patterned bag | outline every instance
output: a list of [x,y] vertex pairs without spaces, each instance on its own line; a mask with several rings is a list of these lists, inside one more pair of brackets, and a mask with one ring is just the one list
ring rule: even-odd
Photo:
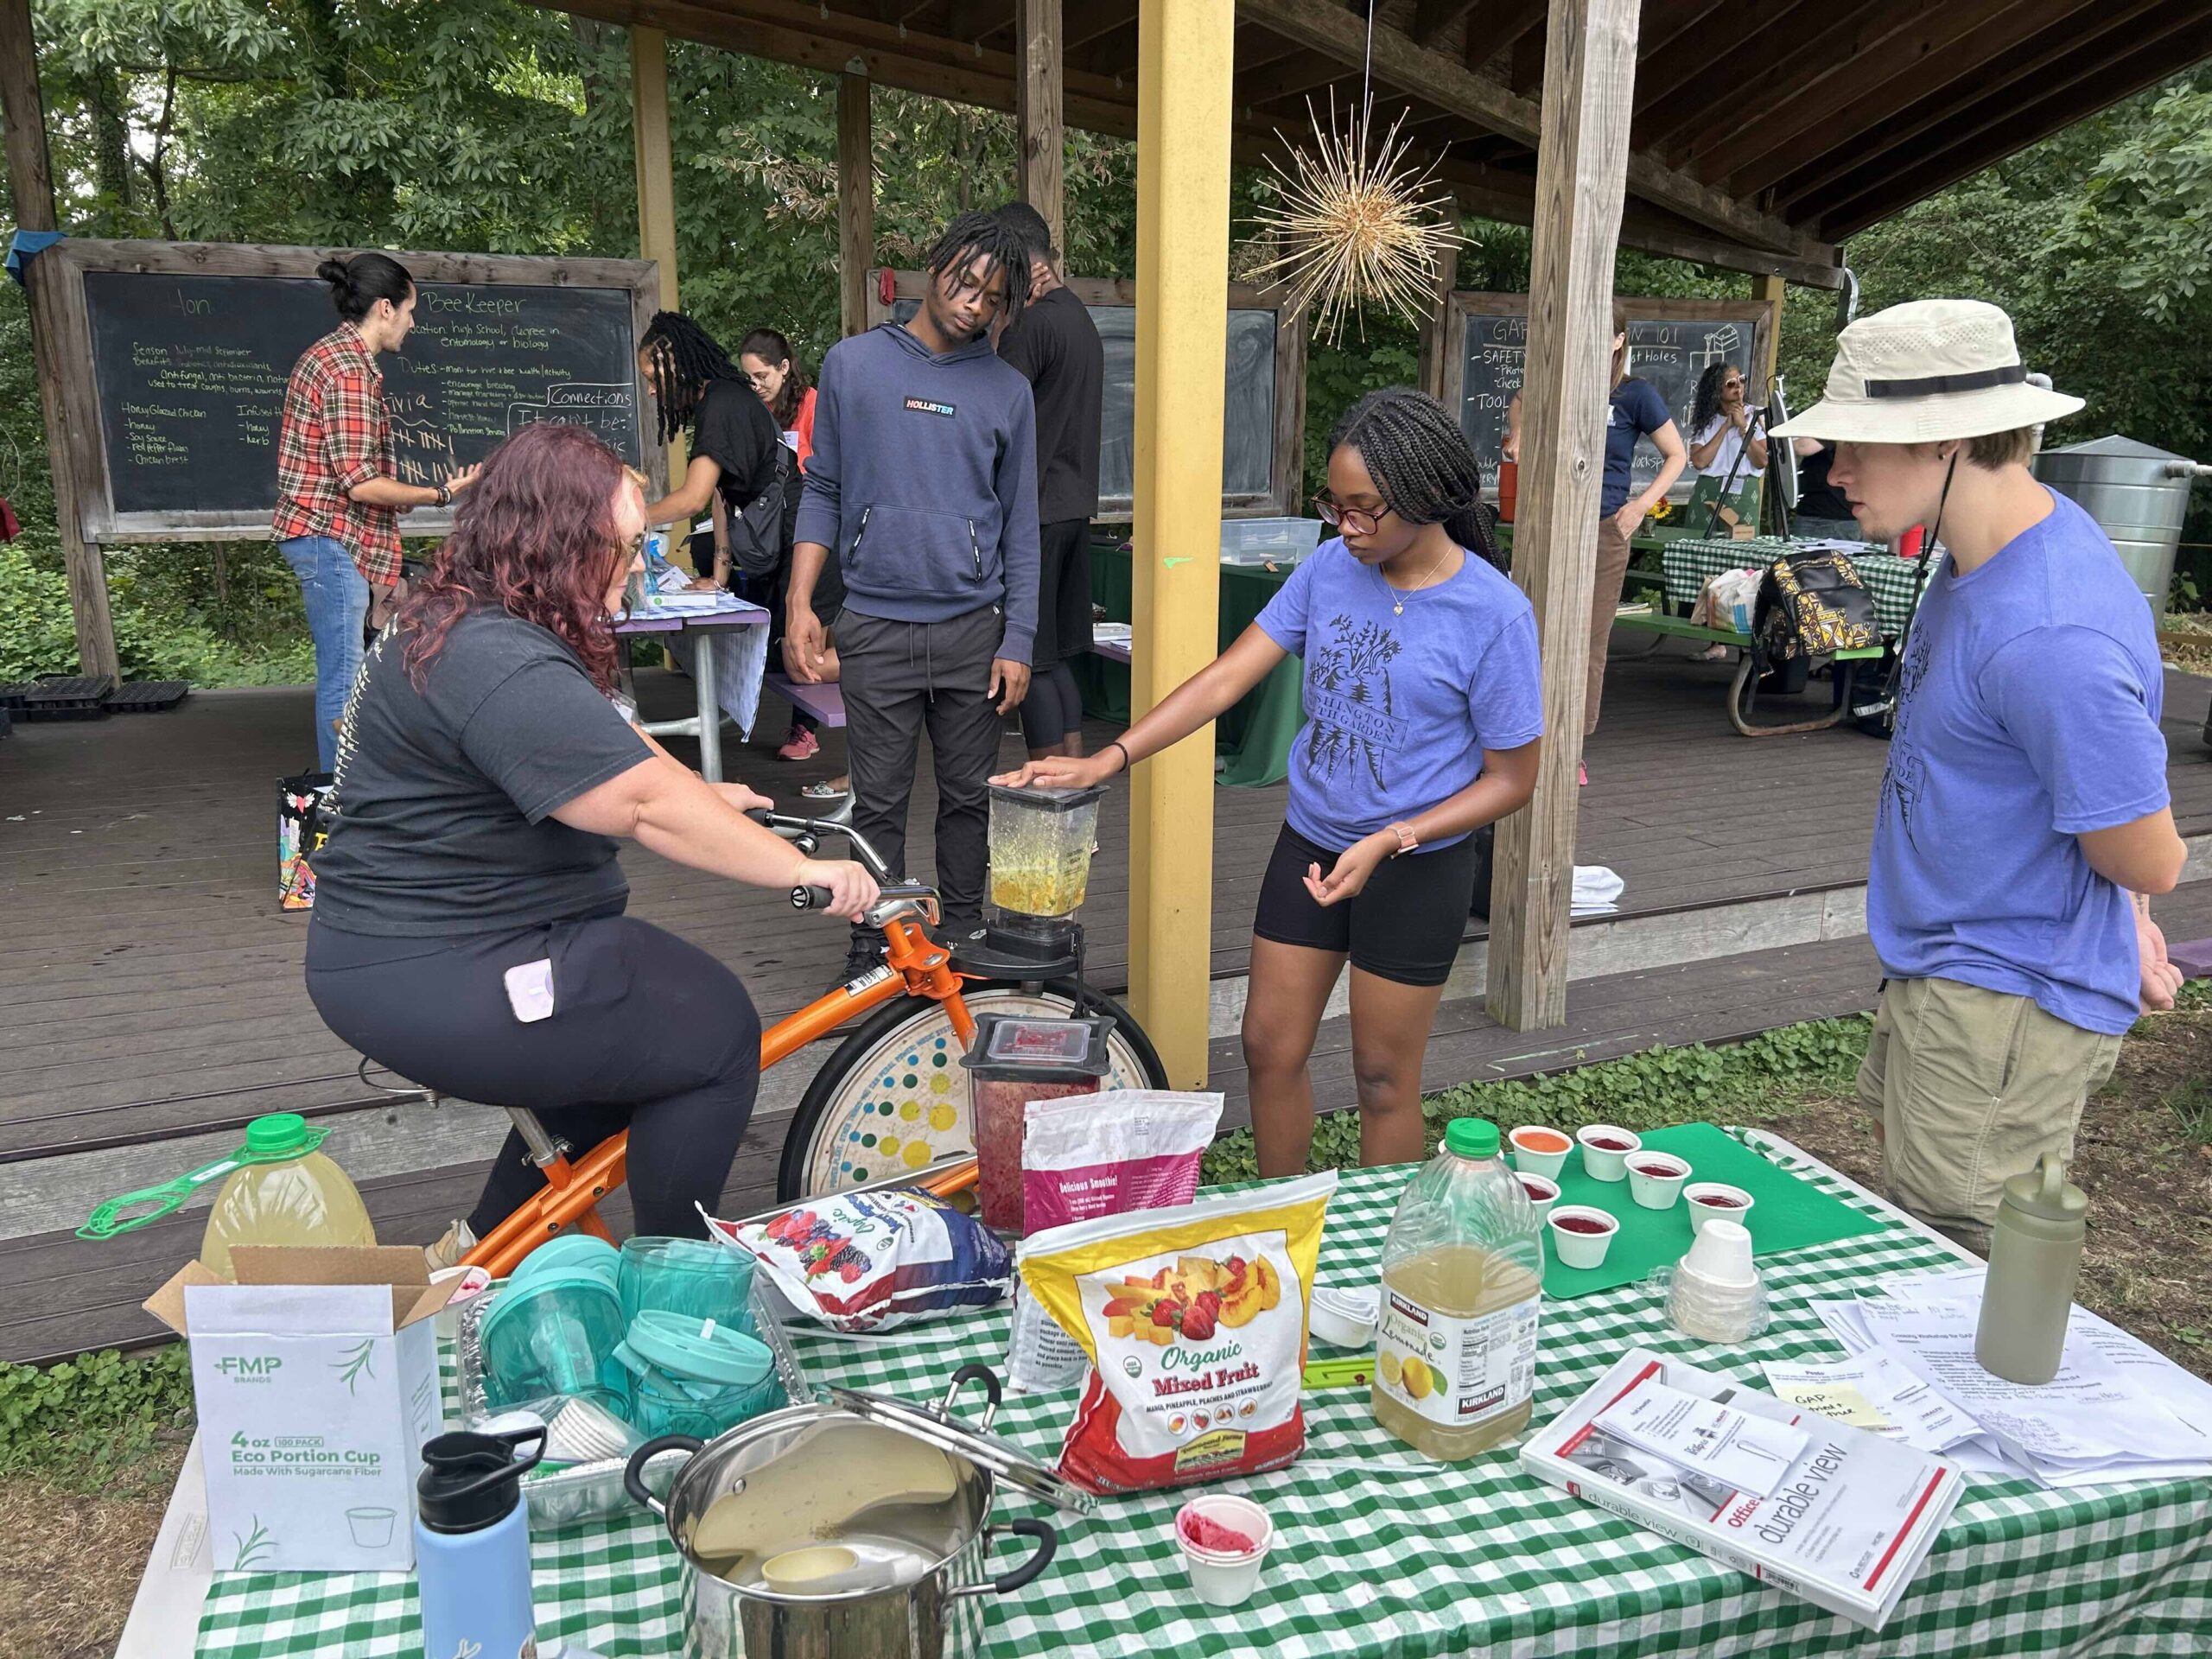
[[1880,641],[1874,602],[1849,558],[1831,551],[1785,556],[1774,562],[1761,584],[1753,627],[1763,668],[1770,669],[1787,663],[1876,645]]
[[284,910],[312,909],[315,899],[315,880],[310,864],[311,855],[321,848],[327,834],[325,808],[333,783],[332,773],[312,772],[279,779],[280,906]]

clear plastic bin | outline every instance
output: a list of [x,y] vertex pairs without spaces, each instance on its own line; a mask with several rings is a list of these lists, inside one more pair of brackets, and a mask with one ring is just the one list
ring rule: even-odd
[[1220,563],[1230,565],[1294,564],[1316,550],[1327,528],[1319,518],[1294,518],[1224,519],[1221,528]]

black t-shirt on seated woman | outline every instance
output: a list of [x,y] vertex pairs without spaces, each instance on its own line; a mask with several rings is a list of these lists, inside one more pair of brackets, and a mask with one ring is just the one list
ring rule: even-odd
[[618,907],[627,890],[613,839],[570,828],[550,816],[556,809],[652,756],[647,743],[591,681],[576,656],[552,632],[495,608],[474,608],[460,619],[427,667],[420,691],[405,670],[402,637],[388,627],[368,652],[346,711],[336,768],[335,821],[326,845],[313,855],[318,921],[349,932],[389,937],[473,935],[529,926]]

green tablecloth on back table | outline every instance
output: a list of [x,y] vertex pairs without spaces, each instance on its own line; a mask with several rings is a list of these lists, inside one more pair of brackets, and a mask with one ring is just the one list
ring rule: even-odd
[[[1290,747],[1302,721],[1302,660],[1294,658],[1278,665],[1260,686],[1222,716],[1216,728],[1221,765],[1216,781],[1229,786],[1258,787],[1281,782],[1287,776]],[[1224,566],[1220,567],[1218,649],[1226,649],[1253,621],[1295,567]],[[1129,670],[1126,664],[1095,655],[1076,659],[1071,667],[1083,693],[1085,714],[1127,724],[1129,718]],[[1133,620],[1132,556],[1119,544],[1094,543],[1091,549],[1091,589],[1094,604],[1104,606],[1109,620],[1125,623]]]
[[[1731,569],[1768,568],[1800,544],[1770,538],[1735,541],[1683,537],[1667,543],[1662,554],[1668,601],[1686,615],[1708,581]],[[1885,639],[1895,639],[1903,631],[1922,577],[1923,560],[1897,557],[1883,549],[1870,547],[1860,552],[1844,550],[1873,601],[1881,632]]]
[[[2009,1659],[2029,1653],[2113,1659],[2201,1653],[2212,1620],[2212,1496],[2200,1481],[2055,1490],[1975,1476],[1885,1630],[1876,1636],[1526,1475],[1509,1452],[1440,1466],[1411,1455],[1375,1422],[1363,1389],[1308,1393],[1306,1452],[1289,1470],[1204,1489],[1245,1492],[1269,1508],[1277,1537],[1251,1601],[1229,1611],[1196,1603],[1171,1528],[1187,1491],[1105,1499],[1089,1518],[1061,1516],[1058,1555],[1027,1590],[984,1599],[983,1659],[1166,1655],[1291,1659],[1424,1659],[1449,1655],[1695,1659]],[[1956,1268],[1957,1257],[1885,1215],[1875,1231],[1760,1258],[1775,1312],[1769,1332],[1737,1347],[1703,1347],[1670,1331],[1649,1288],[1636,1284],[1544,1306],[1537,1369],[1537,1421],[1556,1415],[1631,1345],[1647,1345],[1763,1387],[1762,1359],[1841,1357],[1809,1304],[1820,1298],[1873,1294],[1886,1274]],[[681,1650],[680,1564],[659,1523],[640,1510],[634,1519],[586,1524],[533,1541],[534,1596],[541,1648],[563,1638],[613,1659],[665,1659]],[[221,1574],[214,1580],[198,1635],[204,1659],[342,1654],[348,1659],[419,1659],[422,1645],[412,1575]],[[856,1342],[794,1333],[811,1376],[932,1402],[962,1363],[1001,1363],[1009,1322],[1003,1305]],[[1372,1282],[1382,1237],[1408,1169],[1348,1172],[1330,1208],[1319,1271],[1325,1283]],[[1071,1391],[1008,1398],[996,1427],[1042,1459],[1053,1458],[1077,1395]],[[1880,1214],[1834,1175],[1744,1131],[1745,1138],[1845,1204]],[[1028,1546],[1012,1542],[991,1556],[1001,1572],[1021,1560]],[[1034,1508],[1001,1494],[1001,1519]]]

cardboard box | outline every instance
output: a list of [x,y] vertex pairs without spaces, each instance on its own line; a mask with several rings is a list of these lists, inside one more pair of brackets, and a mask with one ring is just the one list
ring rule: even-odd
[[144,1306],[188,1340],[217,1571],[403,1571],[413,1566],[414,1497],[422,1444],[444,1429],[434,1320],[447,1288],[429,1287],[423,1254],[416,1248],[338,1249],[241,1247],[234,1250],[235,1285],[196,1262],[180,1271]]

